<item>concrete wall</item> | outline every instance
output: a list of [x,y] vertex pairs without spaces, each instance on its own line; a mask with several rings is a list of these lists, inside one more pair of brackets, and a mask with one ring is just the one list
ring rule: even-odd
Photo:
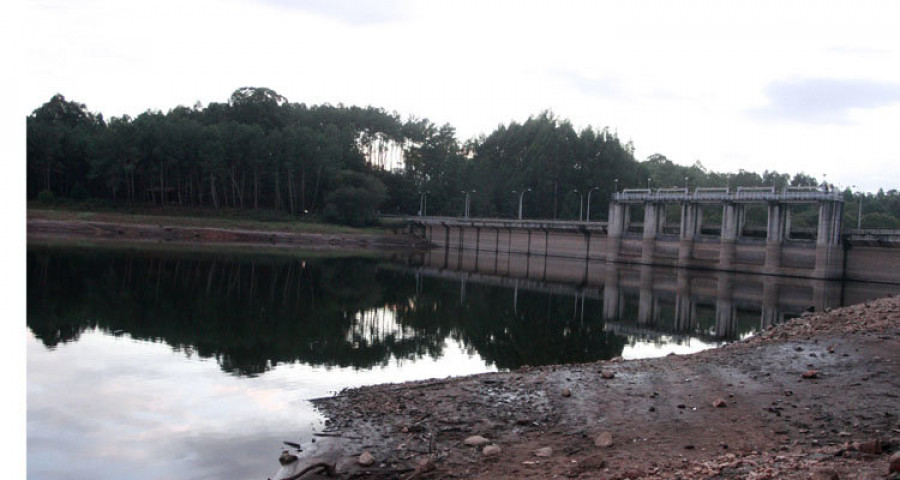
[[[605,233],[544,228],[528,229],[433,225],[425,228],[426,238],[435,246],[477,252],[480,266],[490,253],[496,261],[502,255],[519,254],[528,257],[546,257],[613,261],[617,263],[652,265],[788,276],[894,283],[900,283],[900,243],[848,243],[825,247],[814,241],[786,240],[776,244],[761,239],[737,238],[733,243],[721,242],[718,236],[698,236],[688,242],[670,234],[650,239],[639,234],[627,233],[617,238],[608,237]],[[612,258],[608,250],[618,244],[618,254]],[[723,262],[723,248],[730,252],[727,264]],[[527,268],[535,267],[535,260],[528,260]]]

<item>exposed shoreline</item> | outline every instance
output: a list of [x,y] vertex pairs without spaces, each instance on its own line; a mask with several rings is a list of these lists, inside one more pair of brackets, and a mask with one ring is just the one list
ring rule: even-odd
[[[746,340],[696,354],[653,359],[525,368],[507,372],[351,389],[313,402],[329,419],[329,429],[314,456],[299,458],[303,466],[319,460],[335,464],[344,478],[691,478],[886,478],[891,458],[900,447],[900,295],[794,319]],[[500,448],[500,454],[484,455],[482,446],[464,446],[465,439],[478,435]],[[362,452],[370,452],[376,462],[367,468],[357,463]]]
[[179,225],[112,222],[101,221],[55,220],[36,218],[27,218],[27,235],[29,240],[68,240],[75,241],[86,240],[104,242],[137,242],[206,245],[263,245],[273,247],[289,247],[313,250],[324,249],[347,250],[386,250],[423,248],[422,242],[410,236],[394,234],[340,233],[314,233],[255,230],[236,228],[198,227]]

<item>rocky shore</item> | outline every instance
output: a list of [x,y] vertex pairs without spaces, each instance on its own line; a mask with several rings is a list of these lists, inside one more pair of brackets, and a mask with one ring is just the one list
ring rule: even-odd
[[301,478],[326,478],[326,473],[344,478],[400,479],[429,478],[511,479],[518,478],[663,479],[731,478],[768,479],[863,479],[900,478],[900,312],[900,296],[796,318],[746,340],[696,354],[635,361],[612,360],[588,364],[526,367],[516,371],[352,389],[313,402],[329,418],[327,430],[317,434],[318,447],[313,455],[299,453],[296,461],[288,456],[280,478],[314,464]]

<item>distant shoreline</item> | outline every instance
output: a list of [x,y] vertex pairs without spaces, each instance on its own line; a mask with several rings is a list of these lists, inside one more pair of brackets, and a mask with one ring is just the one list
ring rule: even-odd
[[310,249],[315,250],[328,249],[343,250],[372,249],[376,250],[415,249],[424,247],[423,242],[412,237],[386,230],[382,233],[369,233],[364,230],[341,232],[331,225],[323,225],[324,232],[271,230],[269,225],[256,229],[254,224],[246,223],[235,226],[215,226],[215,219],[204,219],[203,226],[184,224],[191,219],[176,217],[161,217],[152,219],[153,223],[148,222],[148,217],[130,218],[126,215],[97,214],[98,219],[49,218],[40,211],[35,216],[29,211],[26,228],[28,241],[81,241],[86,240],[102,242],[159,243],[194,245],[248,245]]

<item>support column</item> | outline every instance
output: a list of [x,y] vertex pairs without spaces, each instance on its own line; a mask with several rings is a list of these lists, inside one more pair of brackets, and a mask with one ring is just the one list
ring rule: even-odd
[[659,209],[664,206],[660,204],[652,203],[644,203],[644,215],[642,245],[642,263],[649,265],[653,263],[656,243],[659,227]]
[[684,202],[682,207],[678,261],[678,266],[683,267],[690,266],[692,256],[694,241],[698,232],[699,226],[698,218],[700,213],[698,204]]
[[607,233],[606,259],[608,263],[615,262],[618,260],[621,247],[622,239],[625,229],[625,225],[626,209],[624,205],[615,201],[611,201],[609,205],[609,211]]
[[722,223],[721,227],[720,246],[719,268],[725,270],[730,270],[733,268],[736,249],[736,241],[738,234],[738,214],[736,204],[727,201],[723,206]]
[[766,243],[766,252],[764,268],[764,273],[775,274],[779,273],[779,269],[781,261],[782,244],[784,237],[786,222],[785,211],[789,206],[776,202],[770,202],[768,206],[767,238]]
[[816,255],[814,277],[825,279],[835,279],[841,277],[843,265],[843,250],[840,244],[840,232],[843,209],[843,203],[836,201],[821,201],[819,205],[819,215],[816,246]]

